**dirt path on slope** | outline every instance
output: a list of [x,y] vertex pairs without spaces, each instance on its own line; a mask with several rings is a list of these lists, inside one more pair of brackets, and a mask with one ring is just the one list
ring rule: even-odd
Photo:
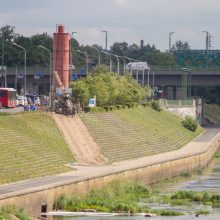
[[99,147],[90,134],[87,128],[84,124],[80,117],[77,115],[73,117],[69,116],[66,116],[58,114],[53,114],[53,117],[64,136],[66,140],[66,141],[70,148],[77,161],[77,163],[84,165],[93,164],[106,164],[106,160],[102,154],[100,149]]

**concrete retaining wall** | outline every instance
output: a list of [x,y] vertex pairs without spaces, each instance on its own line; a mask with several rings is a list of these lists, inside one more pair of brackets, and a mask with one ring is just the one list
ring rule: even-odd
[[181,117],[182,118],[186,118],[184,117],[189,116],[195,119],[196,117],[196,106],[188,106],[184,107],[167,107],[168,111],[169,111]]
[[55,199],[62,194],[68,194],[66,195],[77,194],[85,194],[94,189],[100,188],[115,179],[125,179],[136,180],[141,181],[147,184],[162,180],[162,179],[176,176],[182,173],[187,173],[192,171],[196,169],[200,169],[206,167],[212,159],[214,153],[218,150],[220,143],[220,132],[207,145],[202,151],[197,153],[193,155],[188,154],[188,156],[183,157],[175,158],[169,161],[160,161],[160,163],[154,164],[144,167],[136,167],[131,170],[127,170],[121,171],[117,173],[110,173],[109,175],[101,176],[91,179],[86,179],[82,181],[78,182],[67,183],[56,187],[39,190],[35,190],[35,192],[27,191],[21,195],[9,198],[0,198],[0,207],[13,204],[17,206],[25,209],[30,215],[35,216],[40,216],[41,209],[42,205],[47,205],[47,211],[52,210],[52,206]]

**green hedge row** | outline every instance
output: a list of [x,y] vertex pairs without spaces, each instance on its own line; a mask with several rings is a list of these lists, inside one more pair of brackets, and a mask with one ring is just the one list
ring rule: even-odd
[[103,107],[92,107],[86,106],[84,107],[84,111],[85,113],[92,112],[107,112],[117,110],[127,109],[139,107],[137,106],[140,104],[136,103],[128,103],[124,105],[105,106]]
[[150,107],[155,110],[157,111],[161,111],[161,107],[158,101],[154,100],[147,102],[143,104],[141,104],[145,107]]

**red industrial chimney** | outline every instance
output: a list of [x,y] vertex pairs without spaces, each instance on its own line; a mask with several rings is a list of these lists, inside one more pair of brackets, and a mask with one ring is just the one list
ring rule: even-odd
[[54,66],[54,70],[57,71],[61,81],[64,87],[67,88],[69,87],[69,77],[70,57],[70,35],[69,33],[65,33],[64,26],[62,25],[57,25],[56,33],[54,33],[53,44],[53,54]]

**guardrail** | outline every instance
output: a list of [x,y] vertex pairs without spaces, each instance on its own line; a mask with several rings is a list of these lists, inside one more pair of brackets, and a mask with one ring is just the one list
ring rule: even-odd
[[167,107],[170,106],[195,106],[195,100],[191,99],[187,100],[172,100],[164,99],[160,99],[160,105],[163,106]]
[[220,66],[199,66],[201,67],[195,66],[182,67],[178,66],[150,66],[151,71],[179,71],[188,70],[189,72],[194,71],[220,71]]

